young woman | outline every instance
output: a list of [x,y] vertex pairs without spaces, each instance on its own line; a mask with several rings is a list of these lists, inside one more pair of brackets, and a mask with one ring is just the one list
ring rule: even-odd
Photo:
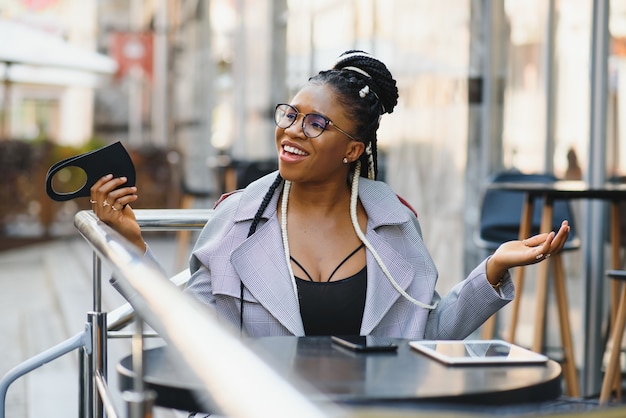
[[[383,182],[377,181],[377,129],[382,115],[393,111],[398,99],[397,84],[383,63],[363,51],[348,51],[340,56],[333,67],[312,77],[289,103],[277,105],[275,111],[275,138],[280,170],[254,182],[244,189],[221,198],[197,242],[191,258],[191,277],[186,290],[217,310],[220,316],[239,327],[250,336],[351,334],[401,337],[413,339],[463,339],[515,296],[508,269],[539,262],[562,249],[569,233],[569,226],[565,220],[558,232],[543,233],[524,240],[505,243],[442,298],[436,291],[437,270],[424,244],[415,212]],[[91,201],[97,215],[144,251],[148,251],[130,206],[137,198],[136,187],[115,189],[127,180],[108,175],[91,187]]]

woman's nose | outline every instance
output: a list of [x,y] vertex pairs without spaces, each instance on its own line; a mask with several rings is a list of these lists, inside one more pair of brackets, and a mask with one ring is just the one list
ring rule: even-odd
[[[307,138],[305,134],[304,133],[304,119],[305,115],[301,113],[298,113],[295,120],[294,121],[288,128],[285,128],[285,131],[290,131],[293,135],[300,136]],[[302,119],[299,118],[302,116]]]

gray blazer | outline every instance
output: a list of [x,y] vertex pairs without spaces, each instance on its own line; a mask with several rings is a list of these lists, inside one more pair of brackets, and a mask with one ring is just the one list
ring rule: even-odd
[[[419,307],[409,301],[396,290],[384,274],[371,253],[367,251],[367,290],[365,307],[360,335],[392,336],[414,339],[463,339],[481,325],[487,318],[514,298],[514,287],[508,273],[499,292],[495,291],[486,279],[485,260],[463,281],[459,283],[442,299],[435,290],[438,273],[422,239],[420,225],[413,211],[400,201],[396,195],[385,183],[361,178],[359,186],[359,197],[368,216],[366,236],[378,253],[394,279],[412,297],[426,304],[440,301],[434,310]],[[202,231],[191,256],[190,268],[191,276],[186,289],[208,305],[215,307],[221,317],[238,326],[240,311],[240,281],[244,283],[244,330],[249,336],[304,335],[304,329],[284,254],[280,226],[276,214],[279,192],[275,193],[265,211],[255,233],[247,239],[251,222],[263,198],[277,174],[272,173],[252,183],[244,190],[234,193],[218,204],[213,215]]]

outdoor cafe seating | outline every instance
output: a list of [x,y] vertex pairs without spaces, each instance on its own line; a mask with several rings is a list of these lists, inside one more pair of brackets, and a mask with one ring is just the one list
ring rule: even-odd
[[[115,408],[107,381],[115,377],[106,375],[107,340],[119,334],[131,337],[130,355],[117,369],[131,370],[123,397],[128,407],[128,417],[150,416],[151,408],[163,401],[154,390],[158,384],[152,368],[163,364],[158,357],[165,353],[176,374],[166,378],[170,387],[181,374],[188,386],[182,388],[203,408],[222,411],[226,416],[292,416],[317,417],[344,416],[348,417],[373,416],[409,416],[416,414],[453,412],[506,414],[536,412],[546,405],[562,404],[560,364],[551,360],[543,366],[449,368],[414,352],[402,340],[397,356],[361,356],[329,348],[325,341],[272,338],[245,345],[239,335],[215,320],[205,307],[180,290],[188,277],[188,270],[168,279],[154,263],[144,259],[114,231],[97,220],[91,211],[81,211],[76,215],[75,225],[94,253],[94,309],[84,330],[72,338],[21,364],[0,381],[0,418],[4,418],[4,396],[10,384],[33,369],[70,351],[80,350],[81,416],[122,416]],[[142,230],[200,229],[211,214],[210,210],[136,210]],[[111,265],[122,290],[131,302],[110,313],[100,312],[98,295],[101,289],[100,269],[103,261]],[[412,389],[399,378],[408,371],[422,399],[398,399],[399,388]],[[167,349],[145,349],[144,340],[150,331],[163,340]],[[277,347],[284,350],[292,347],[293,362],[269,360],[265,354],[275,352],[284,359]],[[224,359],[252,371],[243,378],[225,365]],[[308,380],[293,375],[288,363],[309,372]],[[362,398],[372,388],[388,391],[384,396]],[[347,375],[341,371],[349,371],[347,380],[333,382],[327,377],[337,373]],[[316,353],[325,357],[329,367],[322,370]],[[129,335],[122,330],[134,321],[134,331]],[[157,356],[157,362],[150,362],[150,356]],[[326,387],[328,391],[320,393],[319,387]],[[349,393],[361,394],[359,400]],[[610,408],[611,413],[620,408]]]

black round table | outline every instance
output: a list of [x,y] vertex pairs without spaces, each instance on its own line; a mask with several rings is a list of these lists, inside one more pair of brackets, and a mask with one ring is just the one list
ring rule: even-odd
[[[306,395],[314,401],[319,400],[355,405],[370,405],[387,406],[426,403],[459,403],[494,405],[548,401],[561,395],[561,367],[557,362],[550,360],[545,364],[529,365],[446,366],[412,349],[406,340],[398,340],[399,348],[397,352],[385,353],[358,353],[334,345],[328,337],[266,337],[246,340],[247,344],[275,369],[277,373],[287,379],[296,378],[309,383],[313,389]],[[203,409],[193,397],[194,379],[176,367],[167,346],[150,349],[144,352],[144,381],[147,388],[155,390],[157,394],[156,406],[192,411]],[[117,366],[121,390],[132,389],[132,359],[128,355]],[[237,370],[233,365],[233,373],[240,373],[245,379],[245,371]],[[211,355],[208,347],[206,355]]]

